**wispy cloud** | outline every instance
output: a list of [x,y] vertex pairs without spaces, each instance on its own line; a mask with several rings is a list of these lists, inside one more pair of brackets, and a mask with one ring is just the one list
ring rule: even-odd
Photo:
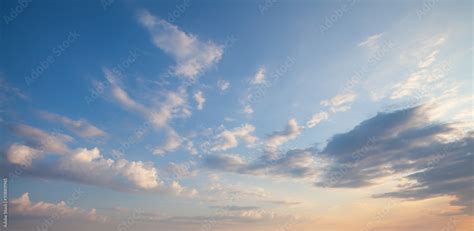
[[275,156],[279,146],[289,141],[290,140],[295,139],[300,133],[302,129],[302,127],[298,125],[297,121],[294,119],[290,119],[287,125],[284,130],[280,131],[277,131],[269,135],[266,140],[264,145],[265,145],[264,149],[266,154],[270,157],[274,157]]
[[320,104],[324,106],[330,107],[331,111],[334,112],[346,111],[350,109],[350,104],[356,99],[357,95],[353,92],[346,92],[337,95],[330,99],[321,101]]
[[209,41],[205,42],[201,41],[194,35],[182,31],[177,26],[170,23],[151,14],[150,12],[144,10],[139,13],[139,22],[148,30],[152,37],[152,40],[155,45],[166,53],[172,56],[176,60],[176,65],[173,69],[174,74],[194,79],[218,62],[222,57],[224,47],[213,42]]
[[68,118],[68,117],[44,111],[41,111],[40,114],[41,117],[47,120],[55,122],[58,122],[62,124],[69,130],[82,137],[86,137],[105,136],[106,134],[105,132],[93,125],[88,122],[84,119],[75,120]]
[[308,128],[310,128],[315,127],[315,126],[323,121],[328,119],[329,118],[329,114],[326,112],[318,112],[320,113],[315,113],[311,118],[306,124]]

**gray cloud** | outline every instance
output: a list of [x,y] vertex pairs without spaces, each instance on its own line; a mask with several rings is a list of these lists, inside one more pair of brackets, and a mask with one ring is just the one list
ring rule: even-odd
[[374,195],[374,197],[393,197],[416,200],[444,196],[456,196],[451,205],[461,206],[463,213],[473,214],[474,176],[474,160],[472,152],[474,148],[474,133],[466,128],[461,122],[441,123],[429,122],[430,106],[425,105],[386,113],[380,113],[374,117],[362,122],[347,133],[334,135],[321,152],[313,148],[290,150],[274,159],[268,159],[263,151],[261,157],[252,161],[245,161],[236,155],[212,155],[204,158],[204,165],[209,168],[243,174],[264,175],[274,177],[313,179],[315,187],[346,188],[357,188],[379,184],[384,177],[403,175],[400,179],[410,182],[400,186],[395,191]]
[[406,179],[413,183],[405,185],[400,185],[397,191],[374,195],[374,197],[393,197],[417,200],[448,195],[457,197],[451,204],[462,206],[464,213],[473,213],[474,178],[473,174],[474,160],[470,150],[474,150],[473,132],[460,130],[457,123],[429,123],[426,116],[428,112],[426,105],[388,113],[381,113],[374,117],[363,122],[347,133],[335,135],[328,143],[320,155],[327,157],[331,163],[315,184],[315,186],[357,188],[377,184],[377,180],[398,174],[407,174]]

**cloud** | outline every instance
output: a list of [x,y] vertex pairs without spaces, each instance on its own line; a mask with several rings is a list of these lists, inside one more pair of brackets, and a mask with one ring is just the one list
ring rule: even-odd
[[220,79],[219,79],[217,83],[217,85],[218,89],[222,92],[226,91],[230,86],[230,85],[229,81],[224,80]]
[[355,93],[351,92],[345,92],[347,93],[343,93],[339,94],[328,100],[322,100],[320,103],[321,105],[330,107],[332,112],[346,111],[350,109],[350,105],[349,104],[353,102],[356,98],[357,96]]
[[240,169],[244,168],[247,164],[245,161],[240,158],[240,156],[236,155],[227,154],[223,154],[221,155],[214,155],[206,156],[204,160],[204,165],[211,169],[216,169],[234,172],[238,172]]
[[0,74],[0,105],[6,105],[6,103],[16,98],[19,98],[23,100],[29,100],[29,97],[21,90],[11,85],[3,78],[3,74],[1,72]]
[[243,110],[244,113],[248,114],[252,114],[254,112],[252,107],[250,105],[246,105]]
[[67,153],[70,151],[66,144],[74,139],[67,135],[63,134],[59,131],[54,131],[50,133],[45,132],[37,128],[28,125],[21,124],[11,127],[12,132],[18,135],[26,138],[26,144],[31,147],[38,150],[51,153]]
[[[68,218],[85,220],[92,221],[96,221],[105,222],[107,218],[101,215],[97,214],[96,209],[92,209],[88,211],[81,209],[77,207],[71,207],[70,202],[68,203],[62,201],[56,204],[41,201],[35,203],[31,202],[28,191],[17,198],[13,198],[9,203],[9,210],[12,214],[17,215],[29,216],[36,217],[45,217],[58,216],[62,218]],[[71,202],[76,202],[72,199],[78,199],[80,198],[72,198],[71,197]],[[78,193],[76,196],[77,197],[81,196]]]
[[27,166],[31,166],[33,158],[34,159],[36,159],[40,157],[42,153],[42,151],[28,146],[16,143],[13,143],[6,151],[6,157],[9,162],[18,165]]
[[259,68],[252,79],[251,78],[250,84],[255,85],[257,85],[265,83],[265,73],[266,71],[264,67],[263,66]]
[[84,120],[84,119],[77,120],[73,120],[67,117],[52,113],[43,111],[41,112],[40,113],[41,117],[47,120],[55,122],[59,122],[63,124],[67,129],[82,137],[86,137],[105,136],[106,134],[105,132]]
[[154,148],[153,154],[160,156],[161,156],[169,152],[176,150],[181,145],[183,141],[181,137],[173,130],[172,130],[168,132],[168,136],[166,142],[162,145]]
[[50,166],[51,173],[58,177],[62,177],[70,180],[98,186],[104,186],[122,190],[147,190],[157,188],[163,184],[158,178],[157,169],[153,167],[151,163],[146,163],[139,161],[129,161],[125,159],[119,159],[115,160],[104,158],[100,153],[98,148],[89,149],[83,148],[78,148],[70,155],[65,156],[58,161],[54,166]]
[[429,116],[430,107],[426,105],[387,113],[380,113],[376,116],[361,123],[349,132],[333,136],[320,155],[327,157],[330,161],[329,165],[316,183],[316,186],[357,188],[372,185],[381,184],[383,179],[387,177],[395,177],[412,183],[401,185],[394,192],[382,193],[374,196],[379,197],[395,197],[411,199],[423,199],[441,196],[455,196],[455,200],[451,204],[463,207],[463,212],[472,214],[473,205],[472,197],[467,196],[472,194],[474,179],[472,175],[472,167],[474,144],[474,132],[467,130],[460,130],[456,123],[430,123]]
[[224,47],[209,41],[205,42],[201,41],[194,35],[184,32],[174,25],[162,19],[156,17],[145,10],[139,14],[139,21],[148,31],[151,34],[154,45],[161,49],[166,53],[174,58],[176,65],[173,69],[174,74],[193,79],[195,78],[207,70],[219,61],[222,57]]
[[294,149],[282,154],[277,152],[279,146],[290,140],[294,139],[300,134],[302,127],[298,125],[295,119],[290,119],[285,129],[281,131],[274,132],[268,136],[264,143],[264,149],[261,157],[252,161],[245,161],[238,155],[227,154],[213,155],[208,156],[203,159],[203,165],[208,168],[213,169],[244,174],[261,176],[266,175],[273,177],[296,178],[310,178],[315,176],[317,172],[315,165],[316,158],[315,157],[316,151],[314,148],[302,149]]
[[313,179],[318,172],[316,165],[315,150],[311,148],[303,150],[299,149],[290,150],[281,156],[275,157],[272,159],[264,158],[260,158],[250,162],[243,160],[240,156],[228,154],[210,155],[204,158],[203,165],[208,168],[217,170],[257,176],[267,176],[273,178],[283,177],[284,178],[296,178]]
[[306,124],[308,128],[311,128],[315,126],[321,122],[328,119],[329,118],[329,114],[326,112],[318,112],[320,113],[315,113],[312,117]]
[[149,107],[137,102],[131,98],[125,90],[120,86],[118,77],[113,72],[106,68],[103,69],[106,78],[111,85],[112,96],[126,109],[139,114],[145,119],[151,123],[157,128],[162,128],[167,127],[170,120],[176,117],[188,117],[192,113],[189,111],[189,107],[187,103],[187,95],[185,89],[181,88],[176,91],[169,91],[165,93],[165,98],[159,104],[157,110],[156,107]]
[[232,205],[229,205],[225,206],[210,206],[210,208],[214,209],[230,211],[245,211],[261,209],[259,207],[255,206],[240,206]]
[[197,175],[197,171],[195,168],[195,163],[190,161],[179,164],[172,162],[171,162],[167,165],[166,170],[170,177],[180,179],[193,177]]
[[[81,148],[71,149],[61,142],[69,139],[60,133],[54,136],[48,134],[38,129],[25,125],[19,125],[14,127],[14,131],[27,137],[28,142],[24,144],[14,143],[4,150],[4,155],[7,162],[1,162],[1,173],[7,175],[14,172],[20,166],[23,174],[31,176],[66,180],[68,181],[114,189],[120,191],[151,191],[190,195],[194,194],[193,190],[182,187],[174,183],[168,186],[158,177],[158,171],[151,162],[134,161],[130,161],[121,157],[114,160],[102,156],[98,148],[86,149],[88,148]],[[51,154],[47,161],[45,160],[47,155]],[[49,141],[45,140],[40,139],[49,139]]]
[[266,140],[264,145],[265,145],[264,149],[267,154],[273,156],[277,150],[279,146],[285,143],[290,140],[295,139],[300,133],[302,129],[302,127],[298,125],[297,121],[294,119],[290,119],[285,129],[281,131],[277,131],[269,135]]
[[251,134],[255,131],[255,127],[250,124],[245,124],[235,128],[231,130],[226,129],[216,136],[217,141],[211,149],[213,151],[224,151],[231,148],[237,147],[239,143],[239,140],[243,140],[246,143],[250,145],[256,142],[257,138]]
[[267,200],[269,201],[265,201],[265,202],[278,205],[297,205],[303,203],[301,202],[296,201],[282,200]]
[[202,110],[205,102],[206,101],[202,92],[203,91],[198,91],[194,94],[194,98],[197,104],[197,106],[198,110]]
[[376,51],[380,46],[379,42],[383,34],[381,32],[380,34],[376,34],[368,37],[367,39],[362,42],[361,41],[358,45],[358,47],[365,47],[373,51]]

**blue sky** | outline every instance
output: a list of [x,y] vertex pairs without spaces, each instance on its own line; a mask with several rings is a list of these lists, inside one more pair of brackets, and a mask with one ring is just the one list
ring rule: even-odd
[[[310,230],[314,226],[326,230],[346,230],[350,227],[373,230],[433,229],[443,227],[455,218],[459,231],[472,224],[473,202],[472,140],[472,3],[468,1],[271,1],[125,1],[42,1],[2,1],[0,74],[1,174],[7,176],[10,205],[9,227],[13,230],[31,230],[43,225],[49,214],[60,213],[48,230],[82,230],[79,224],[86,224],[89,230],[156,230],[202,230],[206,224],[217,230],[271,230],[287,226],[297,230]],[[388,208],[394,215],[374,223],[373,213]],[[84,192],[77,202],[64,204],[77,190]],[[355,208],[361,213],[346,218]],[[422,223],[417,213],[427,214]],[[133,213],[131,224],[123,224]]]

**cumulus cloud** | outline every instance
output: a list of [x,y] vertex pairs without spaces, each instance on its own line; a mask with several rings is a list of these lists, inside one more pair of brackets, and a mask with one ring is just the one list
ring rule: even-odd
[[30,166],[31,166],[33,158],[34,159],[35,159],[39,158],[42,153],[42,151],[28,146],[16,143],[15,143],[6,149],[6,157],[9,162],[17,165]]
[[78,200],[80,196],[80,193],[75,193],[68,202],[62,201],[56,204],[41,201],[35,203],[31,202],[29,193],[27,192],[21,195],[20,197],[12,199],[9,203],[9,210],[12,214],[17,215],[29,216],[36,217],[46,217],[57,216],[63,218],[79,219],[93,221],[99,221],[104,222],[107,217],[97,214],[96,209],[92,209],[88,211],[81,209],[77,207],[72,207],[72,204]]
[[257,137],[253,136],[252,134],[255,130],[254,126],[250,124],[245,124],[241,126],[230,130],[225,129],[216,137],[217,141],[211,149],[213,151],[224,151],[231,148],[237,147],[239,143],[239,139],[250,145],[253,144],[257,141]]
[[197,106],[198,110],[202,110],[205,102],[206,101],[204,96],[202,92],[203,91],[198,91],[194,94],[194,98],[197,104]]
[[330,99],[321,101],[320,104],[324,106],[330,107],[331,111],[333,112],[346,111],[350,109],[350,103],[351,103],[355,100],[357,96],[355,93],[351,92],[346,92],[337,95]]
[[255,85],[261,84],[265,83],[265,73],[266,71],[264,67],[263,66],[259,68],[252,79],[251,78],[250,84]]
[[[4,150],[4,155],[7,162],[1,162],[1,172],[6,175],[15,171],[19,165],[22,170],[22,174],[37,177],[60,179],[75,182],[109,188],[121,191],[155,191],[191,195],[195,194],[192,189],[179,186],[175,183],[168,186],[159,178],[158,171],[151,162],[134,161],[130,161],[121,157],[115,160],[103,157],[98,148],[87,149],[83,148],[71,149],[61,142],[69,139],[61,134],[54,136],[50,135],[39,129],[31,127],[27,125],[17,125],[13,130],[20,134],[27,137],[28,142],[24,144],[14,143]],[[50,153],[52,158],[47,161],[43,160]],[[38,140],[43,138],[51,140],[49,142]]]
[[53,113],[43,111],[39,113],[43,118],[50,121],[59,122],[63,124],[67,129],[82,137],[89,137],[102,136],[106,135],[106,133],[100,129],[91,124],[85,120],[84,119],[74,120],[67,117],[63,116]]
[[125,159],[120,159],[116,160],[108,159],[102,156],[98,148],[89,149],[83,148],[79,149],[75,150],[73,154],[60,159],[55,168],[56,173],[63,175],[63,177],[85,183],[100,186],[108,185],[116,188],[137,190],[142,189],[147,190],[157,188],[163,183],[159,180],[157,170],[152,164],[139,161],[129,161]]
[[321,112],[314,114],[312,117],[306,124],[308,128],[311,128],[315,126],[321,122],[328,119],[329,118],[329,114],[326,112]]
[[222,57],[224,47],[211,41],[200,41],[197,36],[185,32],[176,26],[164,20],[159,18],[144,10],[139,15],[139,21],[148,31],[151,34],[154,45],[161,49],[166,53],[174,58],[176,65],[173,69],[174,74],[193,79],[195,78],[207,70],[219,61]]
[[265,142],[265,146],[264,148],[266,153],[271,156],[275,154],[279,146],[289,141],[290,140],[294,139],[301,133],[302,127],[298,125],[297,121],[294,119],[290,119],[285,129],[281,131],[277,131],[273,133],[268,136]]

